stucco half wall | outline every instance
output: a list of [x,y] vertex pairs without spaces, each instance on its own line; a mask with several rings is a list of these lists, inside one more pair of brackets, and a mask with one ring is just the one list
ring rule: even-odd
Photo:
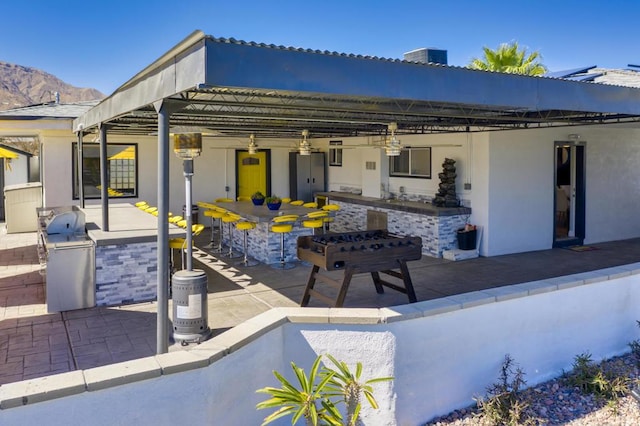
[[[595,360],[620,354],[628,350],[627,344],[638,337],[637,321],[640,317],[640,263],[488,290],[392,308],[373,309],[313,308],[290,308],[272,309],[188,351],[179,351],[128,362],[4,385],[0,389],[0,424],[36,424],[47,418],[48,425],[101,425],[124,424],[153,425],[188,424],[260,424],[270,410],[255,410],[255,405],[266,398],[254,390],[267,386],[279,386],[271,372],[276,369],[292,380],[291,360],[307,370],[317,355],[328,353],[352,366],[360,360],[364,365],[363,380],[392,374],[394,381],[375,384],[373,389],[381,409],[363,408],[364,425],[419,425],[438,415],[473,404],[473,398],[484,393],[486,387],[497,379],[504,356],[508,353],[524,371],[530,386],[559,375],[571,367],[574,356],[589,351]],[[281,419],[277,424],[289,424],[291,420]]]

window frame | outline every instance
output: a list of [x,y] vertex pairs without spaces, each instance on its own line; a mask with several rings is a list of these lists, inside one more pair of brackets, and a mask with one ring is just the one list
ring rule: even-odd
[[[117,180],[124,177],[125,181],[129,181],[133,178],[133,193],[125,193],[122,195],[116,195],[108,194],[108,199],[118,199],[135,198],[139,197],[139,164],[138,143],[121,143],[107,143],[107,153],[110,147],[133,147],[134,151],[134,159],[128,160],[111,160],[107,159],[107,165],[109,169],[107,173],[107,179],[112,182],[111,176],[114,171],[120,171],[120,175],[113,178]],[[72,200],[79,200],[79,185],[77,173],[77,162],[78,142],[72,142],[71,150],[72,162],[71,184],[72,188]],[[87,149],[100,149],[100,145],[95,143],[87,142],[83,142],[83,154],[84,158],[83,165],[83,171],[86,177],[87,166],[86,162],[87,158],[92,159],[97,157],[86,157]],[[101,194],[95,195],[88,194],[86,188],[87,182],[83,180],[85,186],[84,199],[101,199]],[[130,164],[124,169],[124,164],[111,164],[112,161],[133,161],[133,171]],[[98,176],[100,176],[100,158],[98,154]],[[112,188],[116,190],[122,189],[119,184],[117,188]]]
[[336,167],[342,167],[343,159],[343,151],[341,147],[343,142],[340,140],[333,140],[329,142],[329,166]]
[[[431,147],[403,147],[400,156],[393,156],[389,157],[389,177],[413,178],[416,179],[432,179],[433,174],[432,161],[433,161]],[[412,157],[412,151],[427,151],[429,159],[428,157],[429,174],[418,174],[411,171],[415,169],[412,165],[413,158]],[[395,164],[405,152],[408,157],[407,162],[408,170],[399,172],[395,170]]]

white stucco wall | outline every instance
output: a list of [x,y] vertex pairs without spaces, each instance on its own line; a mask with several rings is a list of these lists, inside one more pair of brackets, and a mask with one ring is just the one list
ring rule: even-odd
[[4,166],[0,173],[4,173],[4,182],[5,186],[28,183],[29,181],[29,169],[28,164],[29,160],[28,156],[19,154],[17,159],[4,159]]
[[[628,343],[640,335],[636,322],[640,317],[640,263],[538,282],[522,284],[385,309],[297,308],[273,309],[193,348],[191,356],[180,357],[170,354],[85,371],[84,376],[92,388],[129,374],[128,384],[97,390],[76,390],[73,396],[46,398],[47,377],[0,387],[0,403],[27,401],[28,405],[0,410],[0,424],[35,424],[46,418],[49,425],[118,424],[161,425],[168,424],[259,424],[272,410],[256,410],[254,405],[268,396],[254,393],[257,388],[279,385],[271,371],[276,370],[295,382],[289,363],[293,361],[307,371],[318,354],[329,353],[353,368],[358,361],[364,364],[362,379],[392,375],[394,381],[374,384],[374,394],[381,407],[376,412],[364,404],[363,425],[420,425],[436,416],[474,404],[474,397],[484,395],[487,386],[496,382],[504,356],[508,353],[524,372],[528,385],[533,386],[569,370],[576,355],[589,352],[595,361],[628,352]],[[179,359],[194,363],[198,356],[210,356],[221,351],[232,351],[208,366],[145,380],[135,378],[136,371],[179,367]],[[290,425],[290,419],[286,418],[272,424]],[[33,395],[48,400],[34,403]]]

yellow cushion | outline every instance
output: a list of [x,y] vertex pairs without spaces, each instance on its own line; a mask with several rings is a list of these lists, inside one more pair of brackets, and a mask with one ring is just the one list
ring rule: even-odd
[[216,210],[205,210],[204,212],[204,216],[209,217],[211,217],[215,219],[219,219],[223,217],[225,214],[225,212],[221,212]]
[[215,202],[233,202],[234,200],[230,198],[219,198],[215,199]]
[[323,206],[322,209],[326,211],[336,211],[340,210],[340,206],[335,204],[327,204]]
[[236,229],[244,231],[245,230],[250,230],[255,228],[256,226],[257,225],[253,222],[247,221],[241,221],[236,224]]
[[287,198],[282,198],[281,201],[284,205],[285,204],[290,203],[292,201],[291,198],[285,197]]
[[280,216],[277,216],[272,219],[272,222],[278,223],[289,222],[294,222],[298,220],[299,216],[295,215],[284,215]]
[[318,206],[316,202],[307,202],[309,203],[305,203],[301,206],[308,208],[317,208]]
[[305,203],[304,202],[303,200],[294,200],[296,201],[291,201],[290,204],[296,206],[301,206]]
[[319,228],[323,227],[323,223],[324,223],[322,219],[316,219],[312,220],[306,220],[302,222],[302,225],[307,228]]
[[305,215],[305,217],[312,219],[317,219],[323,217],[327,217],[329,213],[326,211],[315,211]]
[[230,213],[228,213],[221,217],[222,222],[227,223],[231,223],[239,221],[241,217],[237,215]]
[[275,233],[287,233],[292,231],[293,227],[293,225],[289,223],[284,223],[280,224],[276,224],[271,226],[271,231]]

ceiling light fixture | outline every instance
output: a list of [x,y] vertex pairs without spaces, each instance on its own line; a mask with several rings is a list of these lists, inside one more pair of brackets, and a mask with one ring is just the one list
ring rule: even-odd
[[388,125],[388,129],[391,133],[391,137],[385,144],[384,148],[386,156],[399,156],[401,152],[402,148],[400,141],[396,138],[395,133],[397,129],[397,123],[393,122]]
[[311,153],[311,146],[307,139],[308,135],[309,135],[309,131],[305,129],[302,132],[303,139],[300,143],[298,148],[300,155],[310,155]]
[[250,141],[248,147],[248,153],[251,155],[253,155],[257,153],[258,147],[256,143],[255,142],[255,136],[254,134],[250,134],[249,139],[250,137]]

